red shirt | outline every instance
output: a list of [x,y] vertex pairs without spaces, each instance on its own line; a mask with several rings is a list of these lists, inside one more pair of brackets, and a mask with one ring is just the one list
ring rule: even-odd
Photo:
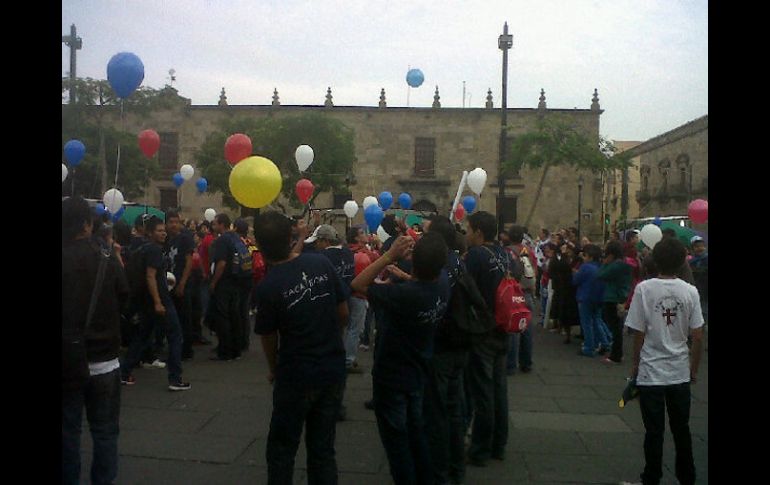
[[203,239],[200,245],[199,250],[203,275],[204,280],[209,278],[210,274],[209,249],[215,238],[214,235],[209,233]]

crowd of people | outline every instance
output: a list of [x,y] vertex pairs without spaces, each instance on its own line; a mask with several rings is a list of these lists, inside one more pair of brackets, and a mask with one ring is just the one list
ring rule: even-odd
[[[507,376],[534,369],[532,327],[511,335],[494,326],[481,334],[462,334],[458,321],[472,303],[467,299],[469,284],[489,322],[494,314],[499,283],[509,275],[518,281],[528,308],[541,315],[539,326],[583,340],[577,354],[613,365],[622,363],[624,325],[635,334],[632,373],[642,391],[640,403],[646,427],[644,484],[660,481],[664,403],[679,406],[671,423],[677,449],[677,474],[682,484],[694,481],[688,421],[689,383],[695,381],[699,360],[701,312],[707,317],[707,254],[703,239],[692,238],[692,256],[686,259],[684,246],[667,231],[654,251],[637,251],[639,231],[629,231],[604,245],[594,244],[571,228],[551,233],[543,228],[535,241],[524,227],[514,225],[499,233],[495,215],[479,210],[466,218],[464,229],[443,216],[431,215],[412,227],[390,214],[380,224],[388,237],[384,242],[357,225],[342,235],[316,217],[313,225],[277,212],[265,212],[249,223],[218,213],[213,222],[183,221],[175,210],[166,211],[165,220],[143,214],[130,226],[94,215],[85,199],[69,198],[62,204],[63,377],[62,476],[65,483],[78,483],[82,412],[85,407],[94,443],[92,483],[111,483],[117,475],[117,444],[121,386],[141,385],[132,372],[139,366],[167,370],[169,392],[187,391],[193,386],[182,378],[184,364],[200,346],[213,345],[204,334],[217,337],[209,359],[225,362],[238,359],[249,349],[251,332],[258,334],[273,388],[273,407],[266,452],[269,484],[291,484],[295,457],[304,428],[309,483],[338,483],[334,447],[337,422],[347,419],[342,403],[348,374],[365,373],[358,352],[373,350],[373,398],[364,404],[373,411],[395,484],[464,484],[466,466],[485,466],[489,460],[504,460],[508,436]],[[64,362],[75,363],[78,337],[86,345],[79,371]],[[664,331],[673,323],[679,333],[664,332],[654,323],[662,319]],[[660,305],[661,282],[672,287]],[[692,333],[693,359],[688,358],[687,338]],[[677,363],[660,371],[660,358]]]

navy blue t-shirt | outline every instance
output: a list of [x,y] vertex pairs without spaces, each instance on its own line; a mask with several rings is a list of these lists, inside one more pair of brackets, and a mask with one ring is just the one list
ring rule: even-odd
[[374,381],[381,385],[400,392],[414,392],[423,388],[428,370],[429,361],[432,356],[434,335],[436,327],[446,313],[449,297],[449,287],[445,274],[435,282],[410,281],[399,284],[373,284],[369,286],[367,294],[369,301],[382,307],[387,316],[388,323],[381,336],[372,374]]
[[188,229],[183,229],[179,234],[167,241],[164,251],[166,255],[169,269],[174,275],[179,283],[184,271],[187,255],[191,255],[195,248],[195,245],[192,233]]
[[232,256],[237,250],[232,237],[238,237],[230,232],[225,232],[215,239],[209,249],[209,256],[210,262],[215,264],[222,260],[226,262],[225,270],[219,282],[227,281],[232,282],[238,282],[232,271]]
[[[162,251],[162,247],[157,244],[152,243],[147,245],[144,251],[144,259],[145,275],[147,267],[156,269],[156,279],[159,295],[164,305],[171,302],[171,298],[168,290],[167,275],[167,262]],[[150,305],[154,305],[152,298],[148,290],[147,296],[148,296]]]
[[346,292],[330,261],[320,254],[302,254],[287,262],[272,266],[263,279],[256,287],[258,303],[255,330],[256,334],[270,334],[278,330],[280,337],[276,373],[276,383],[284,382],[305,388],[319,387],[343,381],[345,374],[345,353],[337,311],[338,304],[346,300]]
[[329,247],[320,252],[329,259],[335,269],[337,275],[341,280],[347,292],[346,298],[350,296],[350,286],[354,276],[355,265],[353,252],[345,246],[340,247]]
[[485,300],[490,311],[494,314],[495,308],[495,300],[497,288],[507,271],[511,269],[511,262],[509,254],[502,248],[496,245],[472,246],[466,254],[465,265],[469,273],[476,283],[480,293]]

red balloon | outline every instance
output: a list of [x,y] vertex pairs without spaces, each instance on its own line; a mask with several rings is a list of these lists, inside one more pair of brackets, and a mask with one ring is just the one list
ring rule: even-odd
[[688,209],[688,215],[693,222],[699,224],[707,222],[708,218],[708,202],[702,199],[696,199],[689,204]]
[[456,220],[460,221],[461,220],[465,217],[466,212],[463,206],[462,205],[458,205],[455,210],[454,215]]
[[158,150],[160,146],[160,138],[157,132],[151,129],[147,129],[139,133],[138,138],[139,147],[146,157],[152,158]]
[[230,136],[227,140],[224,148],[226,160],[233,166],[242,160],[248,157],[252,154],[252,143],[250,139],[247,135],[238,133]]
[[311,197],[313,193],[314,189],[314,185],[310,180],[306,179],[300,179],[295,186],[295,190],[299,200],[305,205]]

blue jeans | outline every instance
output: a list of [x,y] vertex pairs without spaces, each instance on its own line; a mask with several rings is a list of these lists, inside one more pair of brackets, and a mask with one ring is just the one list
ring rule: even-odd
[[117,476],[118,466],[118,444],[120,401],[120,371],[117,369],[109,373],[90,377],[84,388],[77,391],[62,392],[62,484],[79,484],[81,467],[80,448],[83,408],[85,408],[93,443],[93,459],[90,474],[92,484],[108,484],[113,482]]
[[[526,369],[532,367],[532,331],[530,324],[525,331],[519,334],[511,334],[511,343],[507,358],[507,371],[515,370],[517,366],[517,356],[519,367]],[[534,297],[530,291],[524,292],[526,304],[530,311],[534,313]]]
[[293,471],[295,458],[304,426],[307,456],[308,485],[337,484],[338,476],[334,446],[336,430],[336,420],[341,398],[342,382],[315,389],[296,388],[291,382],[285,383],[276,380],[273,392],[273,409],[267,442],[266,455],[268,467],[268,485],[291,485],[293,481]]
[[599,325],[596,321],[596,309],[601,313],[601,308],[587,302],[578,302],[578,307],[581,327],[584,339],[582,349],[584,355],[594,356],[599,340],[602,346],[609,346],[605,336],[599,327]]
[[375,411],[379,433],[388,458],[392,479],[397,484],[433,484],[433,469],[431,463],[431,457],[425,433],[422,414],[423,408],[423,395],[422,390],[407,392],[396,391],[382,385],[375,381],[373,387]]
[[175,384],[181,382],[182,368],[181,364],[182,344],[182,332],[179,320],[173,303],[170,300],[164,303],[166,311],[165,317],[157,314],[152,308],[143,308],[140,313],[140,319],[139,328],[126,353],[120,363],[122,376],[126,379],[138,364],[143,351],[152,345],[153,330],[158,327],[163,328],[167,336],[169,351],[167,366],[169,384]]
[[508,432],[508,411],[506,365],[506,352],[497,352],[482,344],[472,348],[469,355],[468,374],[468,383],[472,400],[472,406],[474,415],[471,442],[468,452],[468,457],[476,461],[485,462],[491,455],[502,455],[507,444]]
[[346,366],[350,367],[356,360],[359,342],[359,336],[367,315],[368,303],[366,300],[352,296],[348,299],[348,303],[350,312],[349,323],[346,330],[345,335]]

